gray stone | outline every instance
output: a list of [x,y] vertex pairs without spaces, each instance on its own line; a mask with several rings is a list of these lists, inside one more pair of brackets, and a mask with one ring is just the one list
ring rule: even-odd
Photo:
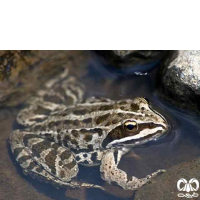
[[135,72],[140,72],[144,73],[149,71],[158,66],[161,61],[168,55],[169,51],[157,50],[111,50],[107,51],[96,51],[99,56],[100,54],[100,62],[109,69],[114,69],[113,71],[117,72],[118,74],[122,73],[123,74],[129,74],[127,75],[135,74]]
[[179,105],[179,106],[186,107],[193,109],[200,108],[200,101],[199,103],[200,97],[200,51],[191,51],[184,50],[180,51],[175,51],[173,55],[165,62],[165,68],[163,72],[162,84],[165,92],[171,99],[173,101]]
[[142,56],[140,57],[151,58],[156,57],[161,54],[165,52],[166,51],[156,50],[113,50],[113,53],[118,56],[122,58],[123,58],[131,54],[136,54]]
[[[200,159],[197,159],[190,162],[184,162],[178,165],[171,168],[165,173],[153,180],[152,183],[147,185],[142,188],[137,192],[134,200],[174,200],[187,199],[178,197],[178,194],[181,193],[186,194],[186,192],[182,191],[178,191],[177,186],[177,182],[180,178],[184,178],[188,181],[193,178],[196,178],[199,182],[200,180],[200,172],[199,174],[200,168]],[[200,190],[196,191],[199,195],[197,198],[191,198],[194,199],[200,199]],[[188,193],[193,195],[193,192]],[[192,187],[196,187],[195,185]]]
[[122,58],[123,58],[129,55],[130,54],[131,54],[137,50],[114,50],[113,53]]

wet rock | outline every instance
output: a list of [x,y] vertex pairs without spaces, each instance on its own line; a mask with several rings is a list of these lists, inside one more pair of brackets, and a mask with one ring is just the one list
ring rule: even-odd
[[166,51],[162,51],[156,50],[157,51],[151,50],[113,50],[113,52],[112,50],[113,54],[122,59],[127,59],[128,56],[132,56],[136,58],[138,57],[139,59],[139,57],[145,59],[156,58],[156,57],[161,55],[161,54]]
[[175,103],[181,107],[183,107],[195,110],[198,109],[200,112],[200,51],[175,51],[169,59],[165,62],[165,66],[166,66],[163,72],[162,79],[162,85],[164,90],[171,102]]
[[68,198],[80,200],[85,200],[87,199],[86,194],[86,190],[88,189],[84,188],[78,188],[72,189],[74,188],[68,188],[65,193],[65,197]]
[[[200,159],[197,159],[190,162],[185,162],[173,167],[168,170],[167,171],[167,172],[153,180],[154,181],[150,184],[146,185],[142,188],[136,193],[135,200],[180,200],[180,197],[178,197],[179,192],[180,193],[186,194],[186,192],[182,191],[180,192],[177,188],[177,181],[181,179],[182,178],[186,179],[188,181],[192,179],[192,178],[196,178],[199,182],[200,180],[200,176],[199,172],[200,168]],[[195,192],[200,195],[200,194],[199,190]],[[191,195],[194,192],[190,192]],[[193,198],[195,199],[199,199],[199,197],[197,198]]]
[[4,105],[9,106],[14,106],[19,104],[23,102],[28,98],[49,79],[54,76],[62,72],[65,68],[74,69],[73,71],[76,72],[75,68],[76,69],[82,67],[81,72],[83,75],[83,68],[84,64],[87,59],[87,52],[79,51],[0,51],[0,106]]
[[129,199],[133,197],[135,192],[135,191],[128,190],[124,190],[124,189],[118,186],[113,185],[106,183],[105,184],[105,192],[108,194],[110,194],[116,197],[123,199]]
[[97,51],[98,55],[100,55],[100,62],[107,67],[107,69],[111,68],[111,70],[123,73],[130,74],[136,72],[146,72],[159,65],[159,64],[163,58],[168,55],[168,51],[154,51],[148,50],[144,51],[138,50],[115,50],[111,51]]
[[1,49],[0,54],[0,80],[2,80],[9,79],[9,78],[11,75],[11,71],[12,71],[19,67],[20,61],[21,60],[25,61],[24,58],[32,51],[2,51]]

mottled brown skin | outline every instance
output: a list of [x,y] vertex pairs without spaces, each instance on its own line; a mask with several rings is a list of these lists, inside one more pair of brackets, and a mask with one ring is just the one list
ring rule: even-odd
[[[66,79],[62,77],[64,82],[57,84],[56,79],[46,84],[48,89],[38,92],[38,96],[34,97],[27,102],[27,107],[20,111],[17,119],[18,123],[26,127],[22,130],[16,130],[11,134],[10,141],[12,151],[16,159],[25,172],[33,176],[40,177],[48,182],[64,186],[79,187],[91,187],[102,188],[96,185],[83,183],[74,180],[79,171],[78,165],[81,164],[88,166],[100,165],[100,170],[102,174],[102,178],[109,183],[115,182],[124,189],[136,189],[149,181],[149,178],[139,179],[135,177],[129,178],[126,173],[117,167],[122,155],[128,152],[129,148],[124,145],[126,141],[133,141],[132,144],[138,145],[161,136],[168,128],[166,120],[160,115],[150,109],[147,101],[143,98],[136,98],[133,100],[124,100],[114,101],[107,99],[98,99],[92,98],[82,101],[83,91],[83,86],[76,83],[72,84],[76,80],[71,77]],[[69,99],[73,99],[75,103],[68,106]],[[119,144],[123,144],[122,148],[115,148]],[[160,171],[151,174],[150,177],[158,174]]]

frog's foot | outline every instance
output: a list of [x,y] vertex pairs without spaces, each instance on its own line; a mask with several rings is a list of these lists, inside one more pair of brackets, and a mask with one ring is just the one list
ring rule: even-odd
[[141,179],[138,178],[133,176],[129,177],[126,173],[117,167],[120,161],[122,154],[120,150],[116,151],[117,150],[109,150],[103,155],[102,162],[100,168],[100,170],[102,174],[102,178],[109,183],[114,183],[122,187],[123,189],[128,190],[135,190],[141,187],[145,184],[149,182],[150,182],[151,178],[156,176],[159,174],[164,172],[164,170],[158,170],[158,171],[153,173],[145,178],[141,178]]
[[11,134],[10,139],[11,149],[15,158],[21,166],[26,173],[33,176],[37,176],[44,180],[48,182],[58,183],[60,185],[71,185],[67,182],[70,182],[72,178],[76,177],[79,170],[78,165],[75,160],[74,153],[68,149],[61,146],[45,138],[42,138],[40,135],[32,133],[27,130],[23,131],[17,130]]
[[147,175],[147,177],[145,178],[150,179],[158,175],[166,172],[167,171],[163,169],[161,170],[156,170],[158,171],[151,173],[153,174]]

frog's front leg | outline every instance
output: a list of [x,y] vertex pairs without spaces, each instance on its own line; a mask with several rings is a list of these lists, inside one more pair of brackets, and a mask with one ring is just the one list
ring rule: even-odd
[[115,183],[120,186],[124,189],[129,190],[135,190],[139,188],[145,184],[150,181],[151,178],[165,171],[166,170],[158,170],[158,171],[153,173],[145,178],[141,178],[141,179],[138,178],[133,176],[130,178],[128,178],[128,175],[123,170],[119,169],[118,170],[118,165],[123,154],[124,153],[120,150],[116,150],[112,149],[106,151],[103,156],[102,161],[100,168],[100,170],[102,174],[102,178],[106,181],[111,184],[112,182]]
[[69,186],[74,188],[81,187],[91,188],[91,187],[95,188],[104,189],[100,186],[96,185],[87,183],[83,183],[72,179],[77,176],[79,170],[78,165],[76,162],[74,153],[67,148],[63,147],[52,141],[47,139],[40,135],[27,130],[23,131],[17,130],[11,134],[10,139],[11,149],[14,156],[17,161],[23,169],[26,174],[30,174],[31,176],[39,178],[45,182],[49,182],[56,185],[65,186]]

